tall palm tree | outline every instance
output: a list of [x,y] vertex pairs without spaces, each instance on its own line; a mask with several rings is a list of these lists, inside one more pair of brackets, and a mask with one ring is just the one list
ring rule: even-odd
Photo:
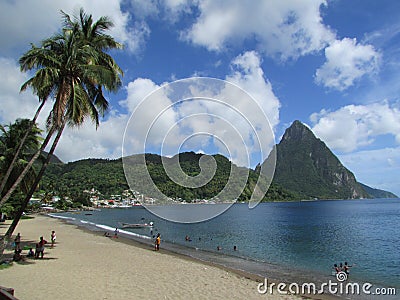
[[[113,44],[103,42],[102,36],[106,39],[111,38],[102,32],[110,27],[113,23],[107,23],[104,27],[98,26],[92,35],[90,40],[84,39],[83,25],[76,21],[72,21],[68,15],[64,14],[64,19],[67,23],[63,26],[63,32],[43,41],[40,48],[34,46],[20,58],[21,71],[25,71],[33,69],[37,69],[35,77],[39,76],[37,80],[28,80],[26,85],[32,85],[39,91],[45,90],[54,95],[55,101],[51,112],[47,120],[49,132],[43,144],[49,141],[48,137],[57,132],[56,136],[48,155],[31,188],[27,194],[24,202],[7,232],[6,237],[10,237],[36,188],[45,170],[66,125],[73,126],[80,126],[86,117],[90,117],[98,128],[99,122],[99,113],[103,114],[108,108],[108,103],[102,92],[103,87],[109,91],[117,91],[121,84],[122,71],[112,58],[103,51],[117,47],[118,43]],[[91,16],[87,16],[81,9],[81,14],[84,20],[91,20]]]
[[[28,160],[33,153],[40,147],[41,139],[40,135],[42,131],[28,119],[17,119],[14,124],[4,125],[0,125],[0,177],[4,177],[7,169],[8,172],[8,167],[15,158],[15,152],[17,148],[20,148],[19,154],[15,163],[15,167],[9,175],[4,187],[9,188],[27,163]],[[31,183],[35,176],[33,170],[31,169],[27,176],[22,181],[21,190],[27,194]],[[22,139],[26,139],[24,143],[20,143]]]
[[[56,93],[53,83],[54,78],[60,70],[60,63],[54,55],[65,50],[69,51],[67,58],[68,60],[72,56],[82,55],[81,59],[86,60],[87,71],[92,72],[92,77],[97,73],[102,72],[101,76],[106,77],[110,84],[106,88],[110,90],[115,90],[120,86],[121,82],[119,76],[123,73],[112,57],[103,51],[115,48],[122,48],[121,44],[114,41],[112,37],[103,32],[112,27],[112,23],[107,17],[101,17],[98,21],[93,24],[93,20],[91,15],[86,15],[81,8],[79,21],[72,22],[68,14],[63,13],[64,23],[63,34],[53,37],[42,42],[42,47],[39,48],[32,45],[32,49],[23,55],[20,60],[21,70],[26,71],[34,68],[38,69],[35,76],[30,79],[23,85],[21,89],[26,89],[29,85],[41,98],[46,98],[48,95]],[[61,117],[65,108],[65,100],[57,96],[52,112],[48,119],[48,125],[53,123],[45,140],[40,151],[33,156],[32,160],[26,167],[24,171],[5,196],[0,200],[0,205],[8,199],[39,155],[44,149],[57,128],[61,127]],[[87,84],[85,81],[87,91],[94,100],[94,104],[100,108],[100,112],[104,113],[108,104],[102,93],[102,84],[97,84],[93,80]],[[92,104],[91,110],[97,128],[98,124],[98,112]],[[78,116],[76,110],[70,110],[70,116],[74,115],[75,121]],[[68,88],[72,81],[65,82],[64,87]],[[81,47],[78,52],[74,52],[78,43]],[[66,36],[70,38],[67,42],[65,39]],[[66,95],[68,91],[59,94]],[[67,63],[64,67],[68,68]],[[71,63],[69,63],[71,71]],[[72,60],[73,63],[77,61]]]

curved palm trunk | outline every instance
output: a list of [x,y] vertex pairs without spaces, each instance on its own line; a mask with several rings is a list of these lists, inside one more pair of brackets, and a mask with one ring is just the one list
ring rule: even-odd
[[[31,124],[27,130],[25,134],[21,140],[19,145],[14,155],[13,159],[8,168],[2,180],[0,187],[0,195],[1,195],[10,175],[14,167],[19,155],[26,140],[30,132],[35,124],[40,112],[43,107],[46,101],[42,101],[42,102],[38,108],[33,119],[31,120]],[[3,202],[0,202],[0,206],[1,206]]]
[[[14,183],[12,186],[2,198],[0,201],[0,207],[7,201],[18,186],[31,168],[34,163],[46,147],[51,138],[54,133],[55,129],[56,128],[52,127],[46,137],[41,147],[35,154],[31,159]],[[48,158],[51,157],[49,153]]]
[[57,145],[62,134],[66,122],[64,121],[56,136],[48,155],[39,172],[35,180],[25,198],[21,206],[13,220],[12,224],[11,224],[6,233],[3,240],[3,245],[0,246],[0,257],[3,254],[5,247],[10,240],[12,234],[17,226],[19,221],[23,214],[27,206],[41,179],[49,163],[51,157],[54,152]]

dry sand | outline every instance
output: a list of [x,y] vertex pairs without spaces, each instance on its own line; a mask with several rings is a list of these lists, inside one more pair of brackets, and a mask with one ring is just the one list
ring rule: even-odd
[[[50,241],[51,230],[55,230],[57,235],[57,242],[55,247],[46,246],[44,259],[27,259],[22,263],[14,263],[11,267],[0,270],[0,286],[11,287],[15,289],[15,297],[22,300],[46,299],[189,299],[299,299],[298,297],[286,295],[260,295],[257,291],[258,282],[221,268],[171,254],[163,250],[156,252],[149,246],[144,246],[121,242],[122,239],[107,238],[99,234],[77,229],[77,227],[45,216],[37,216],[33,219],[20,221],[15,233],[20,232],[22,237],[22,245],[34,245],[42,234],[46,240]],[[0,224],[0,234],[4,233],[7,227]]]

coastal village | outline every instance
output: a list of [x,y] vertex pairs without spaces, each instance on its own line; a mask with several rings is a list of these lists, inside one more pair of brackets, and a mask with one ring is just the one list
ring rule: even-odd
[[[89,190],[84,190],[83,193],[87,194],[91,203],[91,207],[96,208],[125,208],[141,206],[143,204],[150,205],[154,204],[155,200],[142,194],[137,191],[124,190],[121,194],[110,195],[110,197],[104,198],[98,190],[93,188]],[[56,209],[57,203],[62,200],[70,204],[74,202],[68,197],[63,197],[61,200],[61,196],[55,195],[51,196],[50,199],[46,199],[45,195],[42,194],[37,197],[32,197],[30,201],[30,205],[40,205],[42,209],[47,210],[51,210]]]
[[[101,208],[122,208],[139,207],[143,205],[151,205],[162,204],[159,200],[155,198],[147,196],[137,191],[125,190],[120,194],[113,194],[106,198],[96,189],[93,188],[89,190],[84,190],[83,193],[88,194],[91,205],[90,207],[82,207],[82,209]],[[32,197],[29,204],[33,206],[39,206],[43,210],[53,210],[57,209],[57,203],[62,200],[72,205],[73,201],[68,197],[61,197],[57,195],[51,196],[49,200],[43,193],[37,197]],[[215,204],[217,199],[196,199],[190,202],[192,203],[203,204]],[[187,204],[188,202],[181,198],[176,199],[168,198],[168,204]]]

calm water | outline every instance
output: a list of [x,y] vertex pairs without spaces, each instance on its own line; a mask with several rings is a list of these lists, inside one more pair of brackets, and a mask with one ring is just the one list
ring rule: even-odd
[[[120,227],[122,222],[139,223],[152,220],[155,224],[152,234],[161,233],[163,244],[189,255],[212,260],[266,276],[263,271],[273,269],[277,271],[276,276],[282,278],[296,270],[297,274],[313,274],[313,276],[330,276],[332,264],[348,261],[353,267],[351,271],[351,280],[356,281],[370,282],[378,285],[400,287],[400,199],[379,199],[373,200],[292,202],[288,203],[263,203],[251,210],[244,204],[235,204],[221,215],[208,221],[192,224],[183,224],[166,221],[153,215],[146,210],[138,208],[120,209],[105,209],[95,212],[91,215],[66,213],[61,216],[75,218],[76,222],[82,220],[97,224],[107,225],[111,228]],[[182,205],[166,209],[196,213],[196,205]],[[147,237],[151,237],[150,229],[129,229],[130,232]],[[185,236],[190,236],[191,241],[185,241]],[[203,206],[212,209],[212,205]],[[217,246],[223,247],[217,252]],[[237,245],[237,251],[232,250]]]

